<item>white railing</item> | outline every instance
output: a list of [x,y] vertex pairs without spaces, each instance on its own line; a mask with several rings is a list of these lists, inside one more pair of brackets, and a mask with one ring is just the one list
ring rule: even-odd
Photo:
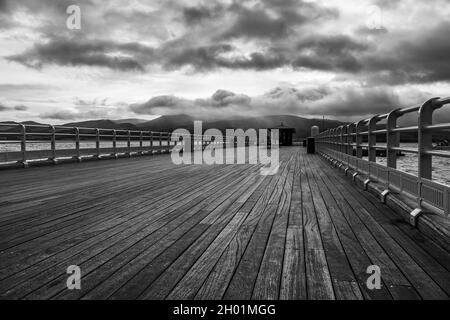
[[[165,132],[125,130],[59,126],[47,125],[29,125],[14,123],[0,123],[0,164],[13,163],[19,164],[25,167],[32,161],[45,160],[55,164],[61,159],[69,159],[80,161],[84,158],[91,158],[98,159],[109,156],[115,157],[170,152],[174,146],[178,145],[187,150],[186,143],[190,145],[190,151],[200,150],[211,144],[222,144],[224,148],[235,147],[238,139],[236,136],[223,136],[221,141],[216,137],[206,135],[180,134]],[[256,145],[259,141],[246,138],[245,145]],[[279,143],[273,139],[272,144]]]
[[[369,180],[375,180],[385,185],[387,189],[402,193],[416,199],[419,208],[425,208],[448,216],[450,212],[450,187],[432,180],[432,157],[450,158],[450,151],[433,149],[432,132],[450,130],[450,123],[432,124],[432,118],[433,112],[438,109],[450,104],[450,98],[433,98],[420,105],[394,110],[388,113],[374,116],[370,118],[322,132],[315,139],[318,152],[333,158],[353,169],[368,176]],[[400,152],[417,154],[418,162],[418,176],[397,170],[397,157]],[[413,148],[400,147],[400,135],[403,131],[417,133],[418,141],[418,148]],[[417,112],[417,125],[400,127],[396,124],[401,116]],[[387,158],[386,165],[376,164],[377,150],[384,150]],[[377,135],[386,135],[386,145],[377,145]],[[379,129],[376,124],[385,118],[386,124],[384,129]],[[367,151],[368,160],[363,159],[363,151]]]

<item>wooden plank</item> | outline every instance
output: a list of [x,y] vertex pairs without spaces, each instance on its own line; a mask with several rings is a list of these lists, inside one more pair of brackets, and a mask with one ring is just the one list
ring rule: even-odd
[[332,220],[328,209],[323,198],[323,194],[318,186],[314,177],[313,171],[320,169],[314,165],[312,160],[305,157],[306,167],[306,173],[313,196],[313,200],[322,239],[323,246],[326,254],[327,262],[333,284],[335,294],[337,299],[342,300],[358,300],[362,299],[362,295],[353,272]]
[[[85,271],[86,276],[84,278],[88,284],[82,290],[77,292],[60,289],[60,293],[55,296],[56,298],[75,299],[83,296],[89,293],[92,289],[102,290],[103,286],[97,287],[102,283],[118,270],[131,261],[142,255],[151,254],[158,255],[153,251],[157,246],[157,242],[168,236],[172,243],[178,239],[183,234],[195,226],[200,221],[210,212],[201,210],[204,205],[204,200],[211,200],[220,195],[217,191],[225,189],[223,185],[219,184],[207,192],[200,192],[201,196],[196,202],[194,206],[187,210],[180,208],[180,210],[183,214],[171,221],[143,239],[120,251],[114,248],[108,251],[102,256],[96,256],[92,258],[85,263],[79,264]],[[227,183],[228,189],[232,189],[236,182],[244,178],[238,172],[231,177]]]
[[[164,240],[157,243],[158,252],[164,250],[165,247],[169,246],[168,250],[173,252],[169,259],[162,258],[164,262],[155,262],[153,260],[145,266],[128,281],[118,290],[110,296],[115,299],[122,299],[132,297],[136,298],[150,285],[153,280],[157,278],[163,270],[159,266],[162,264],[167,266],[171,264],[184,250],[188,248],[190,244],[196,240],[190,241],[186,241],[180,248],[172,246],[170,241]],[[210,227],[219,217],[223,218],[228,216],[232,217],[239,213],[238,206],[232,206],[238,198],[249,196],[259,185],[262,180],[262,177],[249,176],[237,186],[239,187],[232,188],[229,193],[224,192],[219,199],[213,202],[214,206],[208,206],[202,210],[211,213],[203,218],[199,225],[203,227]],[[133,261],[133,265],[127,266],[126,274],[132,273],[136,269],[135,264],[137,263]],[[108,287],[112,287],[113,283],[111,277],[108,282]],[[159,272],[155,272],[155,266],[158,266]]]
[[[366,282],[368,275],[366,272],[368,266],[372,265],[370,259],[359,242],[351,227],[330,191],[325,183],[322,179],[323,177],[320,170],[314,170],[315,179],[328,209],[328,211],[333,222],[344,250],[360,288],[365,299],[391,299],[391,296],[383,283],[381,289],[377,290],[371,290],[367,288]],[[340,286],[340,289],[354,289],[353,281],[346,281],[343,286]],[[334,282],[334,286],[339,286],[339,282]],[[337,190],[333,190],[334,193],[340,192]]]
[[330,273],[326,259],[325,251],[323,247],[321,235],[319,228],[313,200],[313,196],[305,170],[306,166],[304,159],[302,158],[301,164],[303,169],[301,172],[301,186],[304,224],[305,246],[306,275],[307,281],[307,295],[308,299],[317,300],[324,300],[335,299]]
[[[179,219],[176,221],[182,221],[184,215],[189,207],[186,207],[186,202],[185,204],[182,200],[179,204],[178,202],[178,208],[176,207],[172,208],[173,210],[176,209],[174,212],[173,218]],[[202,201],[202,199],[206,199],[209,193],[205,193],[197,191],[199,196],[201,193],[201,198],[195,197],[194,197],[192,201],[191,199],[192,205],[196,205]],[[155,225],[156,228],[152,230],[156,231],[167,223],[170,222],[171,217],[169,216],[168,215],[169,220],[161,220],[160,224]],[[236,172],[234,176],[239,178],[239,172]],[[144,234],[142,236],[146,236],[149,234]],[[46,290],[50,293],[52,291],[50,290]],[[213,188],[210,192],[214,192]],[[150,219],[151,215],[147,217]],[[170,212],[170,210],[168,211],[164,211],[166,212]],[[175,222],[171,222],[172,224]],[[96,257],[97,259],[98,261],[98,257]],[[230,182],[232,181],[231,179]]]
[[[396,241],[392,238],[389,235],[376,221],[366,209],[358,200],[355,196],[357,192],[350,193],[347,189],[353,189],[356,187],[352,186],[349,188],[343,188],[342,193],[353,208],[356,214],[377,239],[377,240],[392,260],[401,270],[403,274],[407,277],[411,284],[424,299],[444,299],[448,298],[444,291],[432,280],[426,272],[424,272],[402,247],[398,245]],[[345,181],[339,180],[337,176],[334,176],[333,179],[336,184],[341,185],[349,185]],[[363,203],[367,203],[366,199]]]
[[[217,236],[227,222],[221,221],[221,222],[213,224],[211,228],[211,233],[207,232],[172,264],[141,296],[142,299],[163,299],[167,297],[174,287],[188,271],[210,244]],[[272,187],[276,181],[276,180],[271,179],[269,185],[263,184],[247,199],[255,206],[249,208],[243,205],[241,209],[247,212],[251,209],[251,212],[259,212],[264,208],[273,189]],[[261,198],[261,199],[254,197],[253,194],[258,194]],[[264,194],[261,194],[260,190],[264,190]],[[253,216],[250,212],[249,216]]]
[[278,207],[276,200],[280,198],[288,171],[292,164],[290,161],[286,161],[281,173],[279,172],[280,177],[272,189],[260,203],[262,208],[261,218],[239,263],[235,271],[223,298],[228,300],[231,299],[251,299],[255,283],[268,239],[269,235]]
[[272,226],[267,244],[255,284],[252,296],[252,300],[274,300],[279,298],[283,262],[287,228],[291,200],[294,171],[296,164],[296,157],[293,157],[291,166],[287,174],[280,199],[278,203],[278,208]]
[[[107,299],[326,299],[394,299],[449,298],[449,256],[445,249],[406,224],[400,224],[394,213],[369,194],[356,188],[344,178],[341,172],[332,168],[316,155],[307,155],[302,148],[281,148],[281,168],[275,176],[264,177],[259,175],[259,165],[174,166],[166,156],[134,158],[1,172],[6,184],[0,185],[0,246],[3,250],[0,261],[0,297],[35,299]],[[82,293],[66,290],[66,267],[72,263],[82,267]],[[382,290],[369,290],[365,284],[367,279],[366,268],[372,264],[380,265],[382,272]]]

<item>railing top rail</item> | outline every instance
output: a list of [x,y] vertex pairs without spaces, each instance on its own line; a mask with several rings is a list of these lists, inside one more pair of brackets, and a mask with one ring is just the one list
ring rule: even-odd
[[[397,109],[393,110],[400,116],[403,115],[407,113],[418,111],[422,105],[423,104],[418,104],[416,105]],[[446,97],[448,98],[435,98],[432,102],[434,106],[438,108],[441,107],[446,104],[450,104],[450,97]],[[387,118],[391,112],[390,112],[374,116],[379,119],[379,120]],[[369,122],[371,118],[369,118],[350,123],[356,125],[359,123],[364,123],[364,124]]]
[[[91,134],[106,132],[111,132],[112,136],[115,133],[122,133],[129,134],[143,133],[152,135],[156,135],[157,139],[160,136],[168,136],[181,137],[190,136],[196,137],[211,138],[216,136],[211,135],[207,135],[186,134],[163,131],[139,130],[118,129],[110,128],[75,127],[56,125],[27,124],[15,123],[11,122],[11,123],[4,122],[6,123],[0,123],[0,126],[7,127],[15,126],[23,128],[35,128],[58,129],[63,129],[73,131],[81,136],[85,136]],[[49,134],[43,132],[28,132],[28,134],[40,135]],[[0,132],[2,134],[22,134],[22,132]],[[237,136],[232,136],[222,135],[226,139],[234,138]],[[90,131],[93,133],[80,133],[79,130]],[[61,135],[63,133],[56,132],[57,135]]]

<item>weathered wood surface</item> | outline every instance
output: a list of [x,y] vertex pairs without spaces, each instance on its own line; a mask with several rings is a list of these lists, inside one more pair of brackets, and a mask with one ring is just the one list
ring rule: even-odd
[[[450,294],[450,256],[448,251],[398,218],[396,214],[369,194],[354,187],[339,171],[332,168],[317,155],[306,155],[303,148],[281,148],[279,172],[273,176],[260,176],[258,165],[172,165],[169,155],[104,161],[5,171],[0,172],[0,298],[5,299],[448,299]],[[67,290],[68,265],[80,265],[82,275],[81,290]],[[368,265],[378,265],[381,269],[382,288],[378,290],[367,289]]]

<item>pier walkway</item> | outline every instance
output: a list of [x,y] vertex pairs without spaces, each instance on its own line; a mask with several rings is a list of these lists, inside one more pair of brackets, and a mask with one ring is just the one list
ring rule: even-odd
[[[450,295],[450,256],[447,250],[404,221],[393,211],[369,193],[358,188],[339,170],[333,168],[320,155],[307,155],[302,147],[280,148],[280,168],[275,176],[260,176],[259,165],[173,165],[169,155],[148,156],[4,171],[0,172],[0,299],[228,299],[448,299]],[[74,264],[81,268],[81,290],[67,290],[67,267]],[[366,280],[372,275],[366,271],[370,265],[379,266],[381,273],[381,289],[368,289]]]

